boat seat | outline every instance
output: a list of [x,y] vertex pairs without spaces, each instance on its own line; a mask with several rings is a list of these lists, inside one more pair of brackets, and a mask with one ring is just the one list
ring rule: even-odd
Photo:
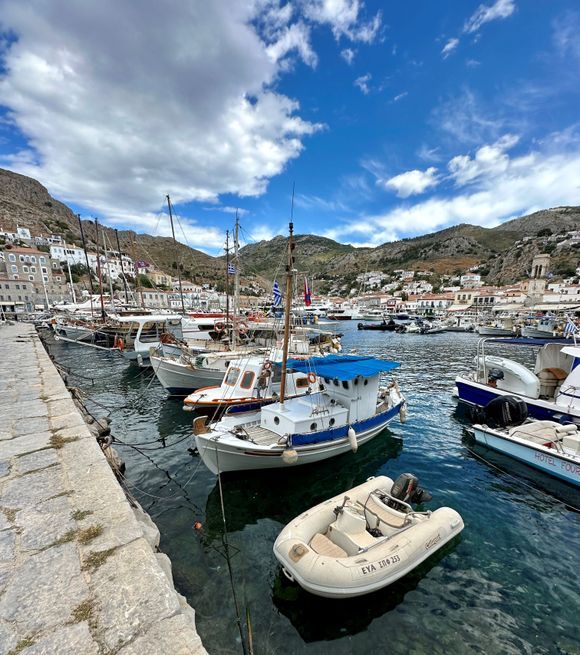
[[562,427],[552,421],[534,421],[536,422],[526,424],[512,428],[508,431],[510,436],[528,440],[540,444],[546,445],[547,443],[560,441],[566,432],[559,429]]
[[580,437],[577,435],[564,435],[563,439],[562,444],[566,449],[570,450],[573,454],[580,455]]
[[[398,529],[404,527],[407,522],[407,517],[402,513],[386,506],[378,500],[371,494],[368,499],[364,507],[371,516],[369,523],[371,527],[374,527],[377,518],[378,519],[389,527]],[[372,520],[373,516],[375,520]]]
[[327,537],[321,533],[316,533],[309,543],[310,548],[315,552],[320,555],[339,558],[346,558],[347,554],[344,550],[334,543]]

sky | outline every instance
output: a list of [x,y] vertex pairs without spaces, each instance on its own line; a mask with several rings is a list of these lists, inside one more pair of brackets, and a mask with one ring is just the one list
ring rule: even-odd
[[244,242],[286,234],[294,195],[294,232],[317,234],[357,246],[375,246],[388,241],[420,235],[465,222],[488,227],[542,208],[580,203],[580,5],[577,0],[318,0],[83,0],[0,0],[0,166],[38,179],[55,196],[86,217],[96,217],[110,226],[161,235],[170,234],[165,198],[169,193],[178,218],[177,239],[211,254],[219,253],[238,210]]

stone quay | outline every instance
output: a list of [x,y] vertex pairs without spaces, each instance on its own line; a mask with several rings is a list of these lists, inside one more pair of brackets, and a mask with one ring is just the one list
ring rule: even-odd
[[89,429],[60,376],[44,348],[33,326],[26,324],[0,325],[0,654],[9,655],[202,655],[206,653],[195,627],[195,612],[174,588],[169,557],[158,551],[160,534],[149,516],[137,505],[127,499],[93,433]]

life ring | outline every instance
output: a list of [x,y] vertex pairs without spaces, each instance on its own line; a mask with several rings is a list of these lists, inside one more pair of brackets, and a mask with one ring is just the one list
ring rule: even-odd
[[272,368],[272,364],[270,361],[266,361],[265,363],[264,361],[263,368],[265,370],[269,370]]
[[248,327],[246,323],[242,322],[240,323],[239,323],[237,328],[240,335],[246,335],[248,331]]
[[310,372],[307,377],[309,382],[312,384],[316,381],[316,376],[314,373]]
[[114,342],[114,348],[118,349],[119,351],[123,351],[125,346],[124,341],[122,337],[117,337],[116,335]]
[[220,333],[224,332],[226,327],[224,323],[220,321],[216,323],[215,322],[214,328],[216,332]]

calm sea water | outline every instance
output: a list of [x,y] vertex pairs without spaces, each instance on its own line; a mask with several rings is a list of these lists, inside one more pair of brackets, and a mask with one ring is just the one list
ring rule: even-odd
[[[318,465],[273,473],[234,474],[223,478],[227,524],[236,589],[243,614],[250,612],[255,653],[411,654],[484,653],[580,653],[578,614],[580,607],[580,515],[569,506],[580,507],[580,494],[571,488],[473,444],[466,437],[467,420],[451,395],[455,375],[471,367],[477,336],[453,333],[428,336],[359,332],[354,323],[343,322],[334,326],[344,332],[344,350],[384,356],[402,362],[397,377],[409,403],[409,421],[402,426],[398,421],[355,455],[349,454]],[[70,384],[80,387],[93,402],[88,404],[98,415],[109,409],[113,434],[131,446],[117,446],[127,465],[127,479],[133,493],[155,520],[162,534],[161,549],[171,557],[176,585],[196,610],[198,629],[210,654],[241,653],[223,544],[223,529],[217,480],[192,453],[191,414],[182,411],[180,401],[168,398],[156,379],[116,355],[59,342],[50,347],[58,362],[71,369]],[[282,526],[308,507],[364,481],[368,476],[383,474],[393,477],[406,470],[415,473],[433,496],[429,509],[448,504],[462,514],[466,526],[461,536],[400,581],[377,593],[357,599],[338,601],[312,597],[285,580],[272,553],[272,545]]]

